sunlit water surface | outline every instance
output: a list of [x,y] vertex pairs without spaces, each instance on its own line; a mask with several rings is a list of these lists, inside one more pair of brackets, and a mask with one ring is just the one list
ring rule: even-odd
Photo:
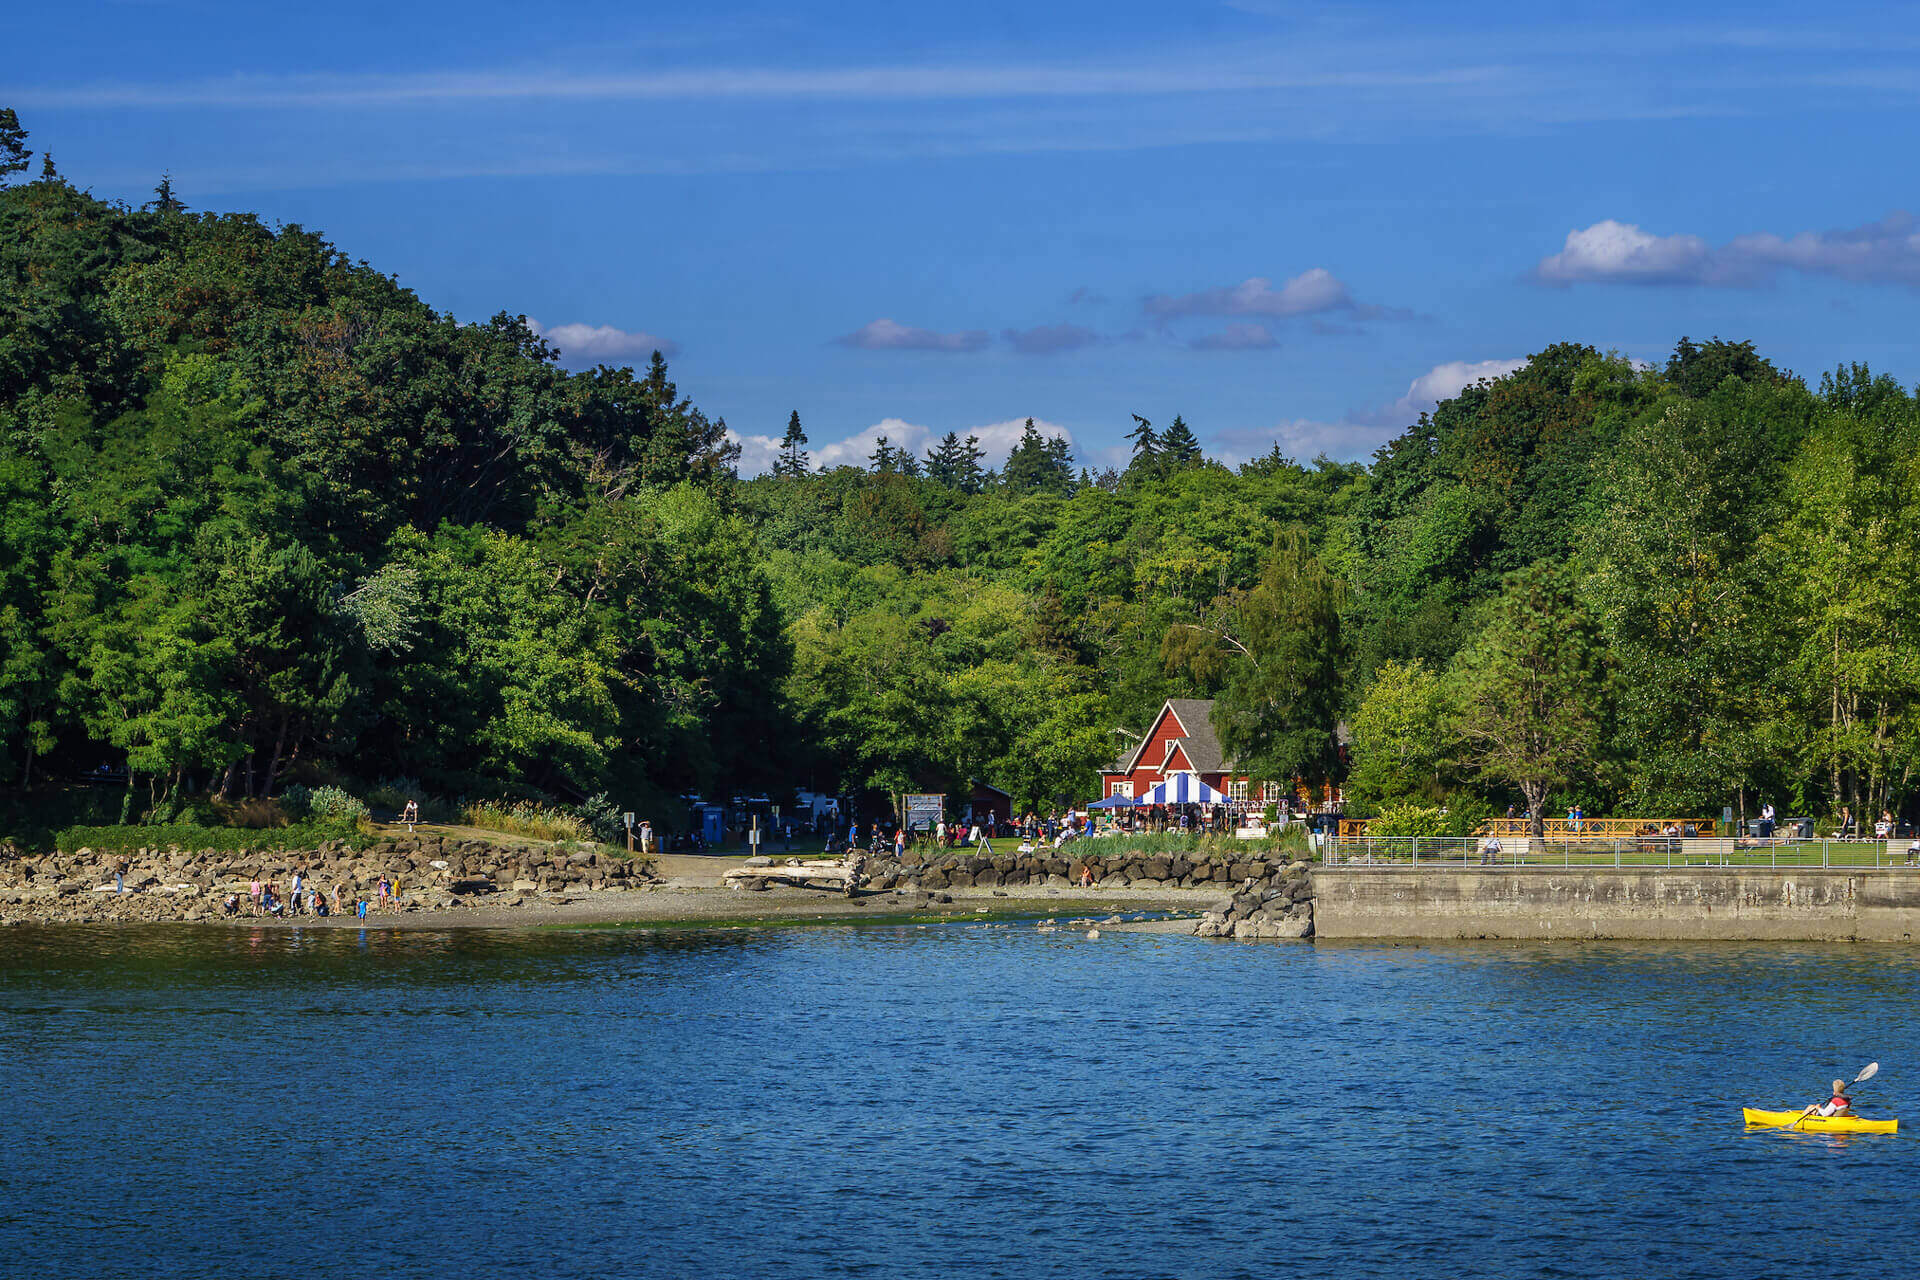
[[0,1068],[5,1078],[0,1273],[24,1276],[1270,1276],[1875,1276],[1913,1275],[1920,1167],[1913,1137],[1834,1139],[1743,1130],[1740,1105],[1804,1103],[1832,1076],[1878,1058],[1877,1102],[1920,1125],[1920,960],[1909,950],[1868,946],[1556,944],[1423,946],[1208,943],[1181,937],[946,926],[721,931],[379,933],[107,928],[0,932]]

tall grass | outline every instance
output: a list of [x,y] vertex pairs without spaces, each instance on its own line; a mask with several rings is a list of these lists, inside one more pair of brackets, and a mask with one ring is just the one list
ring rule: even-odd
[[547,807],[523,800],[510,805],[496,801],[470,802],[461,813],[467,826],[526,838],[553,842],[568,841],[591,842],[594,835],[587,822],[577,815],[564,809]]
[[1071,851],[1106,857],[1168,856],[1177,855],[1201,861],[1236,861],[1254,857],[1304,859],[1311,856],[1306,831],[1299,824],[1292,824],[1284,832],[1259,839],[1242,840],[1230,834],[1164,833],[1125,833],[1080,841],[1068,846]]

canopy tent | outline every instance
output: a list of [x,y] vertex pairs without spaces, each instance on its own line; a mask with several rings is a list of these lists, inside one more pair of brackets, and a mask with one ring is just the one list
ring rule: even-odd
[[1117,809],[1142,807],[1143,802],[1137,801],[1127,795],[1116,794],[1105,799],[1090,803],[1087,807],[1091,809]]
[[1142,799],[1144,803],[1152,805],[1182,804],[1223,805],[1230,803],[1229,798],[1189,773],[1176,773],[1150,789]]

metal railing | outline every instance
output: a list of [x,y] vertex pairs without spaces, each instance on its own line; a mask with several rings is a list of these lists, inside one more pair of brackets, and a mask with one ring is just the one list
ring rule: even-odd
[[1880,840],[1786,840],[1747,842],[1726,838],[1689,840],[1655,837],[1632,839],[1551,839],[1539,841],[1502,838],[1499,851],[1489,852],[1479,837],[1365,837],[1332,842],[1324,853],[1325,865],[1342,867],[1447,866],[1471,868],[1532,867],[1654,869],[1681,868],[1840,868],[1920,870],[1920,861],[1905,842]]
[[[1683,838],[1711,838],[1723,835],[1720,824],[1712,818],[1681,817],[1663,818],[1606,818],[1586,817],[1576,820],[1563,817],[1546,817],[1542,823],[1546,838],[1552,840],[1630,839],[1640,837],[1649,826],[1663,832],[1671,826]],[[1531,824],[1529,819],[1496,817],[1481,823],[1474,834],[1526,839]],[[1342,840],[1365,838],[1371,819],[1343,818],[1338,823]]]

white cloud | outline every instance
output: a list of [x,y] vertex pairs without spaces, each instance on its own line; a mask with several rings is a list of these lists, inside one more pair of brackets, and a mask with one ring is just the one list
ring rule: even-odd
[[570,323],[547,327],[529,317],[528,327],[558,349],[568,364],[622,364],[647,360],[656,349],[666,356],[676,353],[679,347],[672,341],[644,331],[625,331],[612,326]]
[[1163,320],[1187,316],[1244,316],[1289,317],[1357,308],[1346,285],[1325,268],[1315,267],[1288,280],[1276,291],[1268,277],[1252,277],[1239,284],[1182,295],[1152,295],[1143,303],[1148,313]]
[[1406,394],[1369,419],[1381,421],[1383,425],[1409,426],[1421,412],[1429,412],[1442,400],[1451,398],[1467,387],[1483,379],[1497,379],[1515,371],[1528,363],[1524,358],[1487,360],[1477,362],[1453,361],[1437,365],[1411,382]]
[[1276,443],[1285,455],[1305,461],[1324,453],[1338,460],[1363,459],[1437,405],[1482,379],[1498,379],[1526,365],[1526,359],[1495,359],[1475,362],[1453,361],[1436,365],[1410,382],[1406,394],[1393,402],[1371,409],[1350,411],[1338,421],[1297,418],[1285,420],[1269,428],[1239,428],[1209,435],[1209,453],[1231,463],[1265,454]]
[[1536,268],[1540,280],[1556,284],[1600,280],[1642,283],[1707,283],[1713,268],[1711,249],[1702,238],[1691,235],[1657,236],[1644,231],[1638,226],[1610,219],[1568,233],[1562,252],[1543,259]]
[[[839,440],[808,447],[813,467],[866,466],[879,438],[885,436],[892,447],[908,449],[921,459],[946,431],[891,416]],[[999,468],[1024,433],[1025,416],[978,426],[952,428],[962,440],[975,435],[984,454],[983,465]],[[768,472],[780,448],[777,436],[743,436],[729,429],[728,437],[742,448],[737,468],[743,477]],[[1035,427],[1042,436],[1064,438],[1072,445],[1072,434],[1062,425],[1035,418]]]
[[1266,325],[1255,323],[1231,323],[1219,332],[1202,335],[1189,341],[1189,347],[1196,350],[1217,351],[1267,350],[1277,349],[1280,344]]
[[1896,211],[1877,221],[1852,229],[1799,233],[1788,238],[1765,232],[1742,235],[1716,249],[1694,234],[1654,235],[1635,225],[1609,219],[1568,233],[1562,252],[1543,259],[1536,268],[1537,279],[1555,285],[1588,282],[1694,285],[1716,287],[1750,287],[1768,282],[1784,269],[1862,283],[1897,283],[1920,289],[1920,223],[1908,212]]
[[837,344],[861,350],[912,350],[950,352],[972,352],[984,349],[990,341],[988,333],[982,330],[942,332],[902,325],[884,316],[834,340]]

